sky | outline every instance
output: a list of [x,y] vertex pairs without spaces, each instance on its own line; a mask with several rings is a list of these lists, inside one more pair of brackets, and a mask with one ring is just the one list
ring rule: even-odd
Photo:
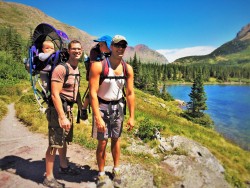
[[15,2],[31,6],[37,8],[46,14],[64,23],[82,30],[93,36],[99,37],[107,34],[111,36],[118,34],[125,36],[130,46],[135,46],[139,44],[143,44],[147,46],[151,49],[156,50],[167,58],[169,62],[181,57],[193,55],[205,55],[210,53],[223,44],[235,38],[237,33],[245,26],[250,23],[250,0],[115,0],[102,1],[100,0],[41,0],[6,0],[4,1]]

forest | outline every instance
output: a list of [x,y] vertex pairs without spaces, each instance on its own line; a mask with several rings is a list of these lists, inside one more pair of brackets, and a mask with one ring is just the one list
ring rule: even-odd
[[192,83],[196,77],[198,73],[202,73],[202,78],[204,83],[210,83],[214,82],[218,83],[233,82],[249,83],[250,75],[250,67],[242,65],[217,64],[206,64],[204,63],[200,64],[196,63],[188,64],[176,64],[172,63],[163,65],[160,65],[156,63],[148,64],[144,64],[139,60],[135,54],[133,58],[128,61],[132,66],[134,70],[134,83],[137,88],[159,96],[160,97],[165,98],[160,94],[165,92],[164,90],[158,88],[164,88],[166,85],[176,83]]

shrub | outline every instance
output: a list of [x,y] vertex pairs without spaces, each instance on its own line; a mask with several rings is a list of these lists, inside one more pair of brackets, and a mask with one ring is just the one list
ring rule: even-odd
[[149,140],[153,140],[155,137],[156,139],[155,134],[157,130],[160,131],[164,130],[166,127],[160,124],[156,124],[149,120],[149,118],[145,118],[144,120],[139,123],[139,128],[137,134],[136,134],[138,137],[146,142]]

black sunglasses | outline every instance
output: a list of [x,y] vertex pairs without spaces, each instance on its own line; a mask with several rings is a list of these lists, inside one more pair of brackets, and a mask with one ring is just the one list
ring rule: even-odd
[[127,44],[123,44],[115,43],[112,45],[117,48],[126,48],[127,46]]

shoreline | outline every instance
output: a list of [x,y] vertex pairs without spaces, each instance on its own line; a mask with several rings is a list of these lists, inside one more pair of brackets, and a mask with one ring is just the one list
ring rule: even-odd
[[[250,147],[249,142],[245,141],[248,139],[237,139],[237,137],[233,137],[236,135],[231,136],[227,134],[229,133],[222,131],[224,130],[219,130],[222,129],[218,127],[221,125],[217,122],[215,120],[211,115],[209,112],[209,114],[210,116],[213,120],[214,122],[214,130],[225,138],[225,139],[241,148],[242,149],[246,151],[250,151]],[[248,84],[243,84],[238,82],[228,83],[230,82],[225,82],[221,84],[207,84],[204,86],[212,87],[216,86],[218,87],[222,86],[222,87],[226,86],[231,87],[235,87],[236,91],[237,89],[237,87],[250,87],[250,85]],[[174,101],[176,101],[179,107],[183,110],[185,110],[185,105],[188,101],[188,100],[186,101],[178,97],[178,94],[175,98],[174,96]],[[174,87],[191,87],[190,83],[186,83],[188,82],[184,83],[177,83],[169,85],[169,87],[173,86]],[[207,111],[206,111],[205,112],[207,115],[208,113]],[[246,90],[249,91],[249,89]],[[243,135],[245,135],[244,132]],[[222,127],[223,129],[223,126]]]
[[[246,82],[205,82],[202,84],[207,85],[249,85],[250,87],[250,83]],[[191,82],[170,82],[166,84],[166,86],[169,85],[193,85],[193,83]]]

